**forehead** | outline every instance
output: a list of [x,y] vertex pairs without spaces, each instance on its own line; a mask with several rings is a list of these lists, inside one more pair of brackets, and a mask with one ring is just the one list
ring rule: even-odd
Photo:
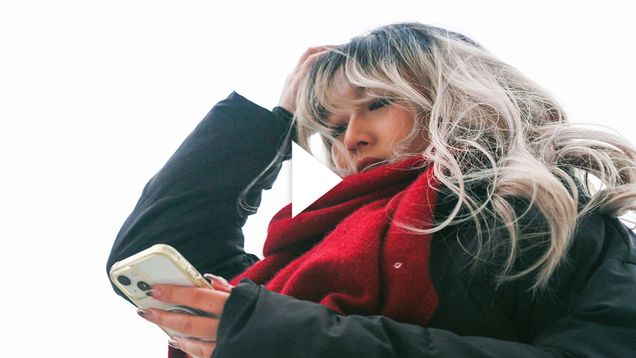
[[363,88],[353,86],[349,80],[346,77],[342,68],[340,69],[327,78],[327,84],[324,88],[325,92],[325,100],[330,101],[334,101],[348,99],[354,99],[360,96]]
[[328,85],[324,87],[320,102],[329,114],[333,114],[363,105],[368,101],[368,90],[364,88],[352,85],[345,77],[341,70],[328,81]]

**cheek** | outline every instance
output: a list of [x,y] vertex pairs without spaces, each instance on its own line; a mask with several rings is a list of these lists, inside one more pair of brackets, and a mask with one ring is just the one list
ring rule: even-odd
[[404,140],[408,135],[413,127],[413,121],[408,118],[402,118],[404,119],[394,121],[390,124],[392,125],[388,128],[384,128],[382,132],[387,133],[387,139],[392,143],[398,143]]
[[407,137],[414,125],[414,115],[402,108],[397,108],[391,110],[382,122],[382,124],[379,132],[386,134],[385,138],[394,143],[400,142]]

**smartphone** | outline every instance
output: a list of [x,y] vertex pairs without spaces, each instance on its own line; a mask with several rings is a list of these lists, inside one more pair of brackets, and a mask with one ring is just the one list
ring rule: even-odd
[[[154,299],[146,294],[154,284],[166,284],[211,288],[210,283],[174,248],[165,244],[157,244],[149,248],[116,263],[112,266],[109,273],[111,281],[138,307],[143,309],[152,307],[174,312],[197,315],[211,316],[207,313],[190,307],[168,304]],[[164,328],[166,333],[172,337],[174,333]]]

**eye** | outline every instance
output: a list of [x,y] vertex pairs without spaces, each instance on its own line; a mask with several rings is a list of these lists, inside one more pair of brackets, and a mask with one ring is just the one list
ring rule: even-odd
[[368,105],[368,109],[369,111],[373,111],[379,109],[392,103],[392,100],[389,98],[380,98],[375,100]]
[[331,134],[334,138],[338,138],[341,134],[345,132],[347,128],[347,124],[345,124],[332,128],[330,128],[331,132]]

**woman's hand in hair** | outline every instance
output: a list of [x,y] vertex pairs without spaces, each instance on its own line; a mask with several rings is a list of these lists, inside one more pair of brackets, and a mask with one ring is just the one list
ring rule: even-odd
[[294,113],[296,109],[296,99],[300,84],[307,73],[308,70],[315,60],[320,56],[326,53],[331,48],[336,46],[320,46],[318,47],[312,47],[306,50],[304,54],[300,58],[294,70],[287,78],[279,102],[279,106],[284,108],[291,113]]
[[153,308],[144,310],[138,310],[139,314],[147,320],[161,327],[178,333],[169,340],[170,345],[187,353],[192,357],[210,357],[216,348],[217,331],[224,308],[232,288],[223,278],[207,274],[206,278],[210,279],[213,289],[166,285],[154,285],[149,294],[156,300],[177,305],[191,307],[208,313],[212,317],[183,314]]

